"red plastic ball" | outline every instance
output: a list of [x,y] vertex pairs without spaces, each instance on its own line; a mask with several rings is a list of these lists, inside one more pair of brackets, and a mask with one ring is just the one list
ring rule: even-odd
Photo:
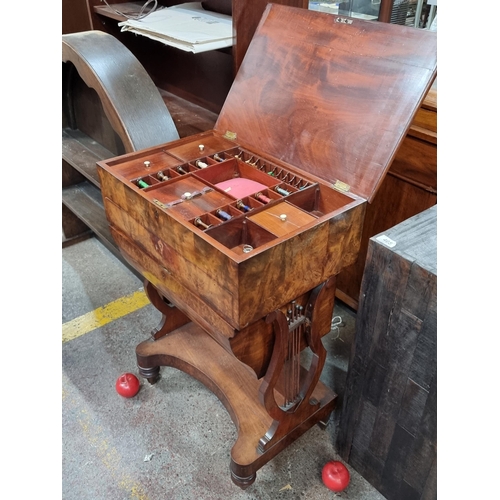
[[340,492],[344,490],[348,485],[350,480],[350,475],[348,470],[342,462],[338,461],[330,461],[326,463],[322,470],[322,480],[326,487],[332,491],[336,492]]
[[115,387],[117,392],[122,396],[128,398],[134,397],[139,391],[140,387],[140,383],[138,378],[134,374],[130,373],[124,373],[118,377]]

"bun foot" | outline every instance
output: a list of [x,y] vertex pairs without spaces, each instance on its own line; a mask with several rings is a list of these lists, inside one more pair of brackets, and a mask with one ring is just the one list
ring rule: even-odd
[[247,477],[241,477],[237,475],[232,471],[231,472],[231,478],[234,483],[235,484],[239,487],[244,490],[250,486],[252,484],[253,484],[256,479],[256,472],[251,475]]
[[156,383],[159,380],[160,376],[160,367],[158,366],[153,367],[149,368],[144,368],[140,366],[138,366],[138,368],[139,372],[142,377],[146,378],[151,385]]

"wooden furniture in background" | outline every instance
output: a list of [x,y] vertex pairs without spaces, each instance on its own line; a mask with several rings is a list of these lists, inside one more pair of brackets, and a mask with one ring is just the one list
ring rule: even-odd
[[105,217],[96,165],[97,161],[166,141],[173,140],[179,137],[171,116],[158,90],[136,58],[119,42],[109,34],[97,31],[62,35],[63,80],[62,119],[62,159],[63,245],[94,233],[113,254],[120,255],[112,238]]
[[359,294],[365,265],[369,239],[373,236],[437,204],[437,89],[431,88],[418,111],[408,132],[396,155],[385,179],[375,197],[367,209],[359,255],[357,261],[346,269],[338,276],[337,289],[337,297],[354,309],[358,309]]
[[62,34],[66,34],[78,32],[87,31],[91,29],[90,18],[88,12],[87,0],[62,0]]
[[[392,157],[403,139],[436,74],[436,33],[383,23],[375,23],[269,3],[213,130],[98,163],[104,203],[112,234],[125,259],[144,277],[147,294],[164,317],[150,339],[135,348],[140,373],[154,384],[163,365],[174,366],[197,378],[214,392],[226,406],[237,428],[238,437],[231,451],[231,477],[240,488],[249,487],[261,467],[316,423],[325,423],[336,403],[336,394],[318,380],[327,356],[320,338],[330,332],[337,274],[356,260],[366,206],[382,183]],[[250,186],[247,192],[235,194],[242,186]]]
[[370,239],[356,326],[356,336],[352,348],[337,444],[343,459],[351,465],[389,500],[436,498],[437,410],[437,205]]
[[[232,0],[233,29],[235,33],[236,43],[232,48],[223,49],[197,54],[189,53],[131,33],[121,33],[117,20],[124,20],[99,0],[88,0],[92,28],[110,33],[123,43],[141,62],[157,87],[216,113],[219,113],[266,5],[269,0]],[[278,0],[272,3],[289,5],[308,9],[308,0]],[[180,0],[160,0],[158,5],[170,6],[185,3]],[[120,0],[107,0],[110,5],[124,5]],[[139,7],[145,2],[132,2],[125,5],[129,6],[133,4]]]

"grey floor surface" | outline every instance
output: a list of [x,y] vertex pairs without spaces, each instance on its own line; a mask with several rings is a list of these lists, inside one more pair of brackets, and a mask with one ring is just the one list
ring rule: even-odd
[[[152,328],[158,325],[160,314],[149,304],[143,307],[62,344],[62,491],[64,500],[257,499],[303,499],[318,500],[336,498],[363,500],[384,500],[383,496],[349,466],[351,481],[347,489],[337,494],[327,489],[321,481],[321,469],[328,460],[339,459],[334,445],[341,400],[325,431],[315,426],[258,471],[255,483],[243,491],[232,483],[229,473],[230,451],[237,434],[229,415],[217,398],[197,380],[171,367],[162,367],[160,382],[151,386],[141,378],[141,389],[135,398],[125,399],[115,392],[116,377],[125,372],[137,373],[134,346],[148,338]],[[62,325],[141,289],[142,281],[117,259],[95,237],[62,249]],[[336,391],[341,399],[346,373],[348,355],[354,332],[354,313],[339,302],[333,316],[340,316],[342,324],[322,339],[330,354],[321,379]]]

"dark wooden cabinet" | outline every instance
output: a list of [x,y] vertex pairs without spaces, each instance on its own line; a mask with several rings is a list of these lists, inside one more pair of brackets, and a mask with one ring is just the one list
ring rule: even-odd
[[437,205],[370,239],[362,285],[356,325],[356,334],[349,366],[337,443],[342,457],[389,500],[436,498],[437,422]]

